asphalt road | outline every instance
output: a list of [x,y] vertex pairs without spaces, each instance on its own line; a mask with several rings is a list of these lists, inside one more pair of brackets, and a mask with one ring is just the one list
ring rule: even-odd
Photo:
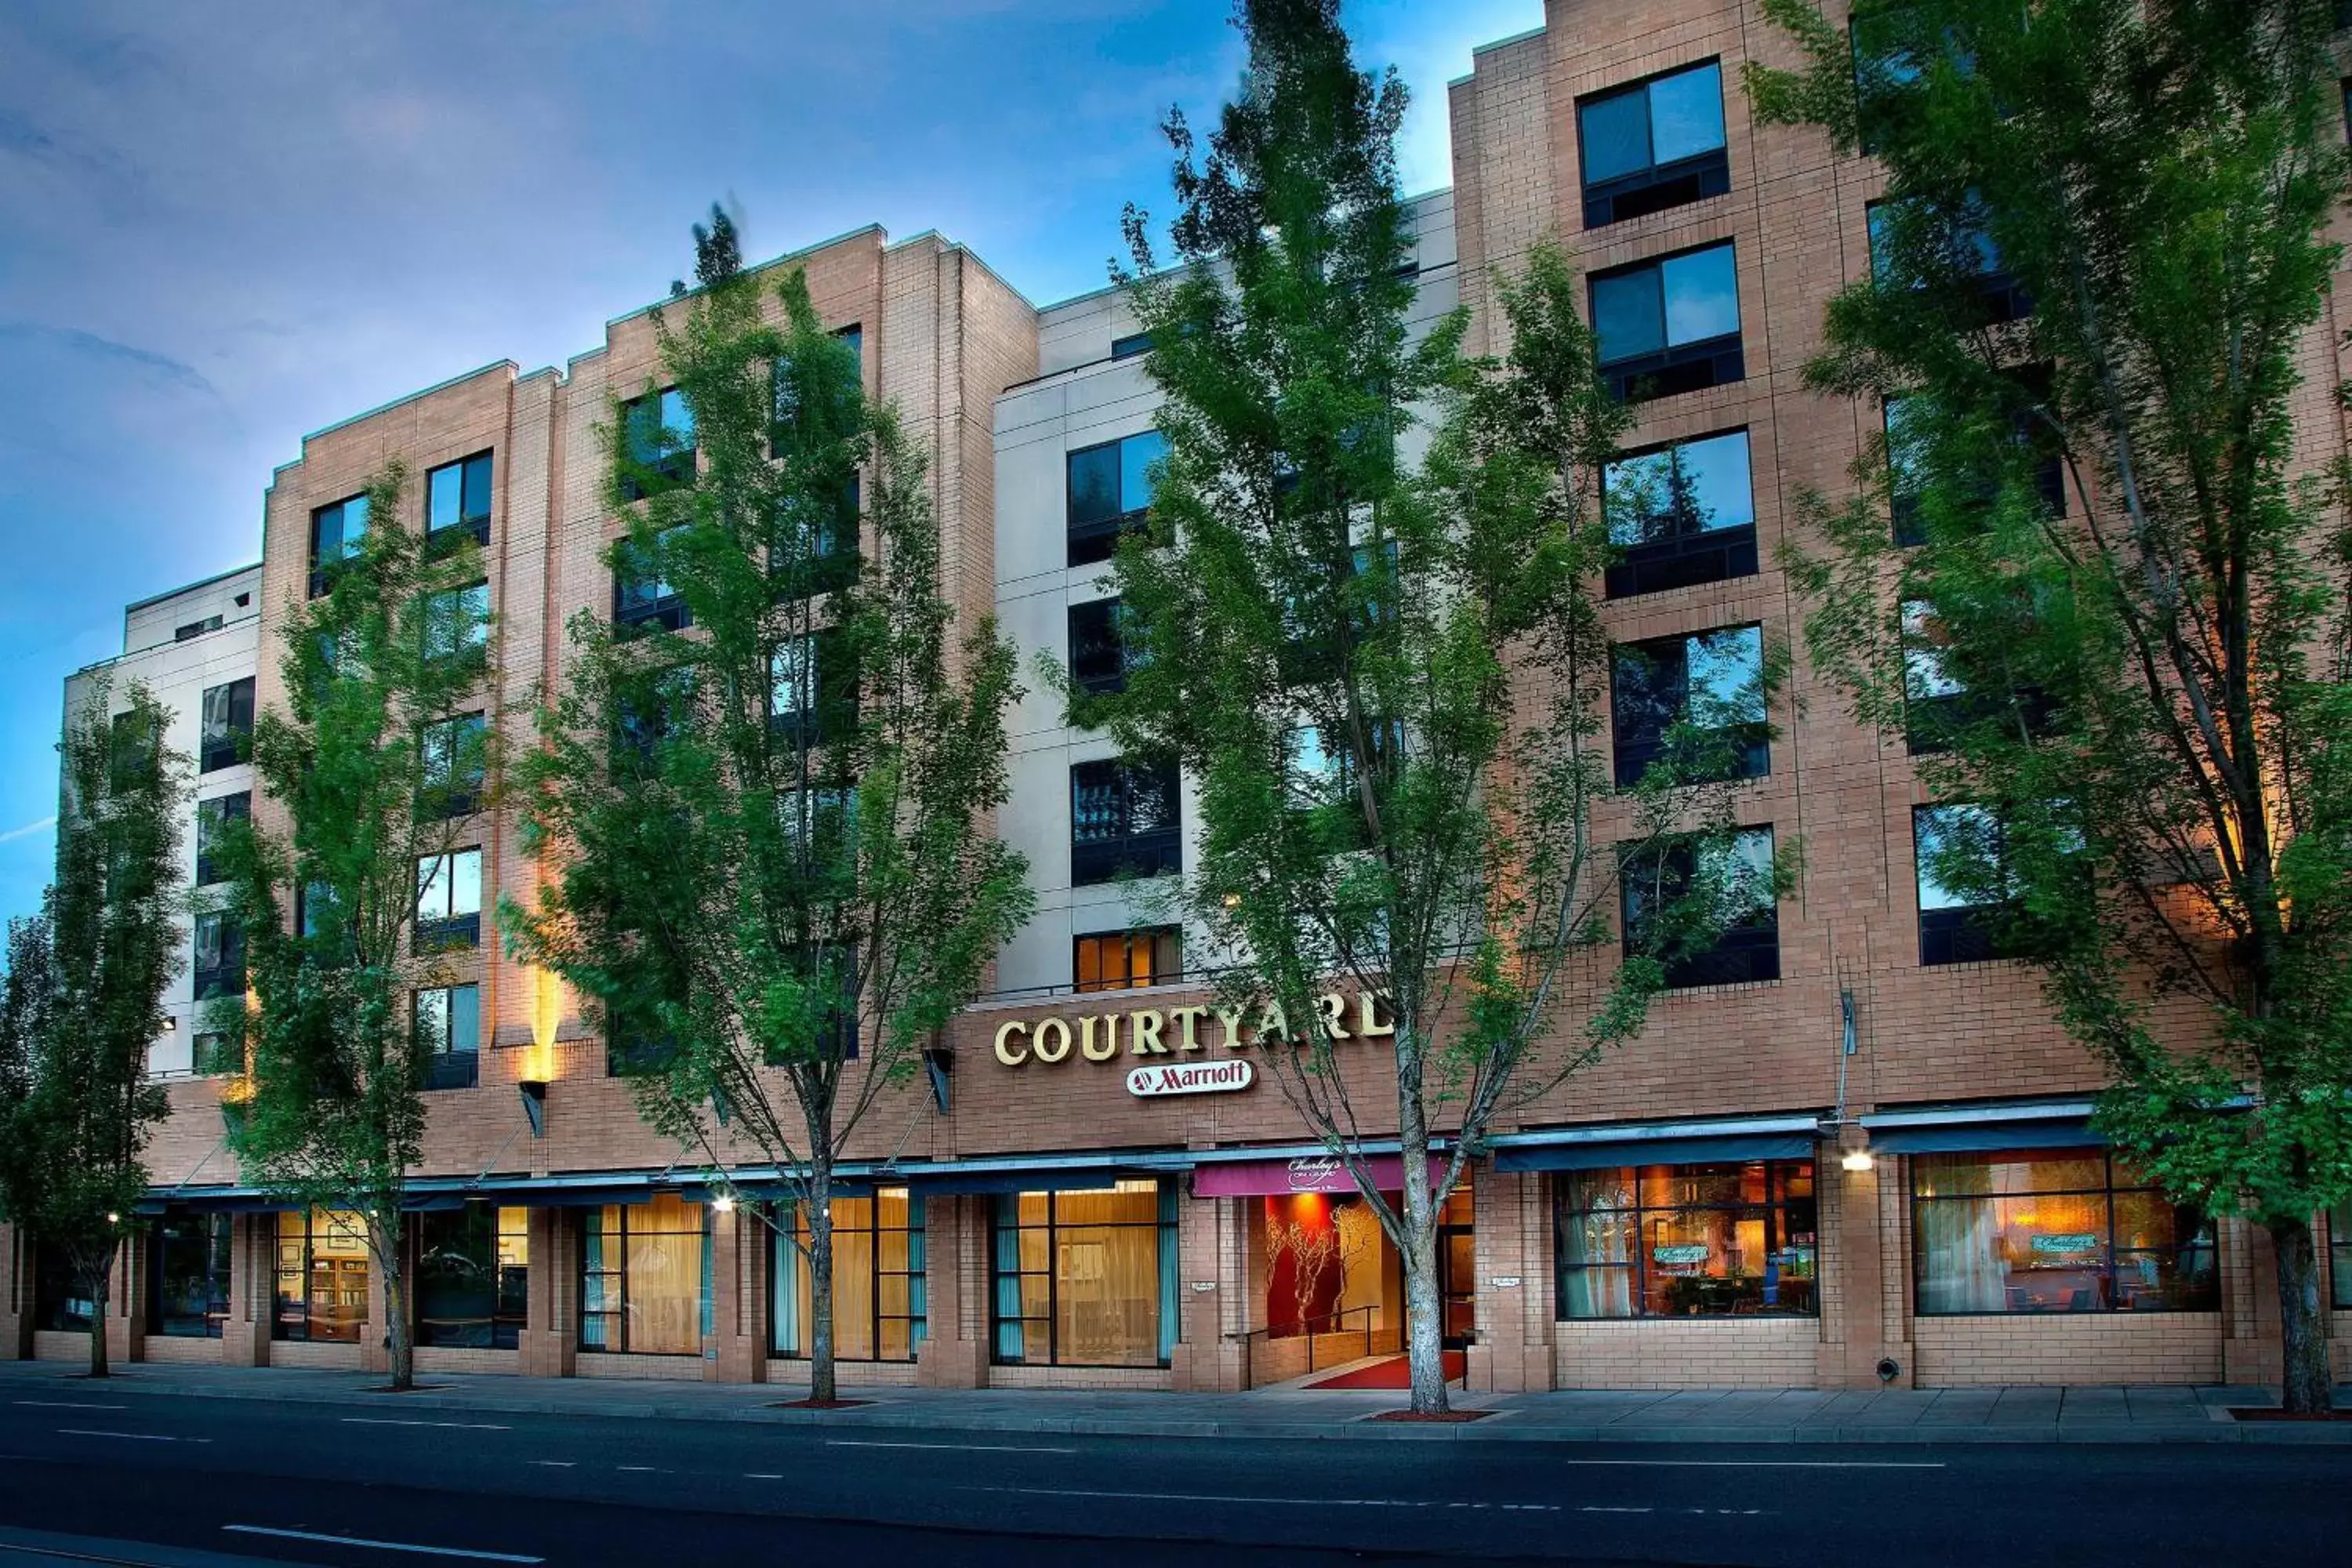
[[[142,1394],[128,1382],[0,1390],[0,1564],[168,1561],[185,1551],[264,1561],[419,1568],[425,1563],[654,1564],[665,1568],[797,1558],[876,1568],[911,1564],[1286,1565],[1459,1562],[1789,1565],[1998,1564],[2002,1568],[2229,1562],[2352,1563],[2352,1449],[2254,1447],[1684,1447],[1349,1440],[1303,1443],[945,1433],[415,1410],[391,1399],[362,1407]],[[27,1531],[75,1538],[37,1548]]]

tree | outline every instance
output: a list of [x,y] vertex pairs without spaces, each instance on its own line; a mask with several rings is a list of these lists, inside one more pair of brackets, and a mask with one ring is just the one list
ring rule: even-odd
[[[1171,899],[1214,950],[1220,1003],[1258,1018],[1265,1068],[1309,1130],[1340,1158],[1403,1263],[1413,1410],[1444,1410],[1437,1227],[1498,1113],[1520,1106],[1638,1028],[1668,957],[1705,946],[1717,914],[1771,898],[1776,873],[1724,855],[1664,855],[1677,832],[1720,838],[1732,801],[1720,767],[1656,767],[1618,808],[1629,866],[1651,868],[1654,887],[1634,956],[1596,992],[1578,961],[1607,940],[1620,855],[1595,837],[1596,812],[1612,791],[1600,717],[1612,659],[1591,591],[1611,550],[1597,483],[1627,418],[1599,376],[1570,269],[1547,247],[1502,291],[1512,347],[1503,362],[1465,363],[1458,313],[1414,342],[1405,321],[1415,290],[1392,154],[1405,89],[1356,70],[1332,0],[1250,0],[1237,8],[1248,73],[1202,156],[1181,113],[1165,127],[1175,153],[1175,267],[1160,271],[1140,212],[1126,216],[1134,269],[1116,271],[1150,342],[1167,449],[1145,531],[1122,540],[1113,571],[1131,664],[1121,694],[1073,700],[1073,722],[1105,725],[1132,756],[1176,758],[1199,784],[1199,854]],[[1391,1086],[1403,1160],[1400,1202],[1381,1194],[1353,1100],[1367,1081]],[[1685,755],[1708,752],[1716,715],[1686,713],[1671,727]],[[1344,976],[1380,1002],[1376,1017],[1347,1018],[1327,990]],[[1417,472],[1402,447],[1423,401],[1440,416]]]
[[250,994],[215,1002],[215,1027],[248,1042],[249,1092],[231,1143],[261,1184],[309,1208],[357,1213],[383,1289],[391,1386],[413,1387],[413,1329],[403,1201],[410,1171],[422,1161],[425,1079],[437,1058],[465,1045],[452,1037],[456,1009],[428,995],[454,984],[461,954],[480,942],[478,814],[495,802],[496,714],[484,708],[492,626],[479,548],[469,535],[421,537],[400,520],[405,468],[396,458],[366,486],[365,527],[343,559],[320,563],[309,600],[289,603],[279,632],[285,708],[257,714],[251,754],[271,813],[232,833],[225,847],[235,912],[245,936]]
[[1013,654],[988,616],[960,627],[940,588],[940,550],[921,452],[891,409],[866,399],[856,351],[824,330],[797,268],[775,287],[780,321],[763,311],[765,287],[698,230],[703,285],[678,326],[658,322],[665,369],[680,394],[691,429],[660,429],[652,397],[614,410],[610,502],[630,525],[609,556],[633,615],[617,625],[586,615],[572,622],[567,687],[541,712],[541,750],[519,769],[530,844],[558,865],[536,908],[504,910],[515,952],[551,970],[603,1006],[616,1066],[638,1074],[638,1107],[650,1125],[706,1154],[730,1202],[722,1143],[749,1144],[774,1167],[805,1226],[769,1221],[805,1251],[812,1285],[811,1400],[835,1399],[832,1196],[843,1148],[918,1068],[1032,905],[1023,860],[992,836],[992,811],[1006,797],[1004,708],[1017,697]]
[[[1799,70],[1748,68],[1748,85],[1763,119],[1824,126],[1845,153],[1867,142],[1888,172],[1874,226],[1875,277],[1836,296],[1808,384],[1832,395],[1900,399],[1886,445],[1858,466],[1864,495],[1810,506],[1830,553],[1792,562],[1814,599],[1808,637],[1864,721],[1910,731],[1921,777],[1956,810],[1927,856],[1931,874],[1984,910],[1989,940],[2037,966],[2054,1014],[2111,1075],[2099,1124],[2177,1203],[2243,1215],[2267,1230],[2277,1259],[2288,1410],[2326,1409],[2329,1382],[2312,1214],[2352,1195],[2352,752],[2341,453],[2305,446],[2321,302],[2340,250],[2324,233],[2343,205],[2345,166],[2328,5],[2311,0],[1919,1],[1866,11],[1849,37],[1798,0],[1769,0],[1768,12],[1802,52]],[[1895,505],[1908,547],[1891,540],[1881,501]]]
[[188,759],[162,743],[168,712],[142,684],[126,688],[127,710],[110,718],[110,685],[101,678],[69,715],[64,738],[65,791],[59,819],[57,876],[37,917],[9,922],[7,974],[0,994],[0,1213],[43,1247],[57,1248],[90,1310],[89,1374],[109,1374],[105,1330],[112,1268],[147,1183],[141,1153],[152,1125],[168,1114],[167,1098],[149,1076],[149,1050],[165,1025],[162,993],[180,970],[184,936],[180,848],[190,789]]

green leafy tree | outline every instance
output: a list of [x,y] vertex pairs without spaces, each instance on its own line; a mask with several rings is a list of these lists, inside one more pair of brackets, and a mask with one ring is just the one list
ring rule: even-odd
[[[1910,734],[1922,778],[1959,810],[1928,848],[1929,871],[1979,907],[1999,950],[2037,964],[2055,1014],[2112,1075],[2100,1125],[2178,1203],[2244,1215],[2267,1231],[2276,1257],[2289,1410],[2324,1410],[2330,1390],[2313,1213],[2352,1197],[2352,764],[2341,450],[2312,451],[2321,305],[2340,250],[2326,235],[2343,207],[2346,160],[2328,5],[2316,0],[1926,0],[1864,10],[1850,37],[1799,0],[1767,0],[1805,62],[1790,72],[1749,67],[1747,85],[1765,120],[1822,125],[1845,153],[1867,143],[1887,171],[1873,277],[1834,298],[1809,384],[1837,395],[1895,399],[1889,446],[1857,467],[1864,495],[1810,508],[1832,550],[1795,566],[1814,597],[1811,645],[1865,721]],[[1907,548],[1892,540],[1881,500],[1895,506]]]
[[[1413,1410],[1444,1411],[1439,1221],[1498,1113],[1521,1106],[1639,1028],[1667,958],[1706,946],[1723,912],[1770,900],[1778,873],[1727,856],[1664,854],[1677,834],[1718,837],[1731,819],[1722,757],[1698,758],[1716,715],[1686,714],[1672,728],[1711,785],[1663,766],[1622,804],[1623,859],[1653,879],[1640,953],[1597,990],[1580,957],[1609,940],[1621,847],[1595,838],[1596,809],[1612,791],[1601,713],[1612,661],[1592,593],[1612,546],[1595,494],[1627,417],[1599,378],[1571,269],[1548,247],[1501,290],[1512,348],[1500,363],[1464,363],[1458,312],[1417,337],[1407,323],[1416,288],[1392,153],[1405,89],[1356,69],[1332,0],[1253,0],[1237,7],[1248,72],[1202,155],[1182,116],[1173,114],[1176,265],[1160,268],[1141,212],[1126,216],[1134,270],[1118,273],[1150,342],[1167,447],[1145,531],[1122,540],[1113,571],[1130,665],[1120,694],[1073,700],[1073,722],[1105,725],[1132,757],[1177,759],[1198,783],[1198,855],[1169,899],[1213,949],[1218,1002],[1259,1022],[1260,1061],[1309,1130],[1341,1159],[1403,1263]],[[1369,1088],[1393,1100],[1404,1169],[1399,1203],[1381,1194],[1355,1102]],[[1403,447],[1419,405],[1437,413],[1425,460],[1409,464]],[[1349,982],[1381,1004],[1369,1020],[1324,999]]]
[[67,777],[59,817],[57,874],[38,916],[10,921],[5,984],[0,986],[0,1215],[63,1258],[90,1316],[89,1374],[109,1374],[105,1330],[111,1270],[147,1181],[141,1154],[151,1127],[169,1112],[165,1095],[149,1076],[149,1050],[165,1025],[163,992],[182,968],[185,933],[180,845],[190,793],[188,759],[163,745],[167,711],[141,683],[126,688],[127,709],[110,719],[110,686],[100,679],[70,714],[61,746]]
[[[478,944],[479,813],[493,805],[495,723],[484,700],[492,630],[479,548],[469,536],[425,538],[400,521],[405,468],[395,458],[366,487],[367,524],[344,558],[319,563],[316,597],[288,605],[279,636],[285,707],[257,714],[251,756],[268,806],[226,841],[234,912],[244,934],[249,994],[215,1001],[215,1028],[247,1042],[250,1074],[232,1144],[247,1170],[269,1188],[307,1206],[358,1214],[383,1292],[392,1386],[414,1385],[414,1325],[402,1201],[411,1172],[422,1159],[426,1072],[449,1047],[447,1010],[420,1005],[418,991],[450,984],[461,952]],[[470,885],[478,912],[462,912]]]
[[517,955],[550,968],[604,1008],[616,1070],[634,1072],[647,1124],[706,1155],[727,1189],[722,1143],[749,1144],[782,1174],[791,1209],[769,1222],[804,1251],[812,1287],[811,1399],[835,1398],[832,1201],[842,1149],[910,1079],[1033,904],[1022,859],[992,836],[992,811],[1006,796],[1004,709],[1017,695],[1014,657],[988,617],[961,627],[940,586],[940,548],[922,453],[891,410],[866,399],[856,352],[823,329],[797,268],[773,290],[740,268],[732,229],[719,214],[698,239],[699,289],[677,327],[661,322],[663,363],[691,421],[690,430],[660,428],[653,397],[614,410],[611,503],[630,523],[610,555],[630,620],[575,619],[566,687],[541,714],[542,749],[519,768],[530,843],[559,867],[535,908],[503,910]]

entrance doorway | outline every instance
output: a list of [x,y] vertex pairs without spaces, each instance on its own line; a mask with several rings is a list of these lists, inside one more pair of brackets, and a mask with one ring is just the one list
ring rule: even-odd
[[1450,1194],[1441,1217],[1437,1250],[1438,1278],[1444,1347],[1450,1351],[1466,1350],[1475,1333],[1475,1267],[1472,1192],[1466,1181]]

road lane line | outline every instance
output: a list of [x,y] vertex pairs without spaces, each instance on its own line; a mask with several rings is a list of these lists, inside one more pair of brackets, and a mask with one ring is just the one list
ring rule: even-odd
[[378,1425],[398,1426],[507,1431],[512,1429],[505,1425],[418,1419],[349,1417],[339,1418],[345,1424]]
[[771,1473],[746,1473],[744,1479],[766,1480],[781,1480],[784,1479],[782,1474]]
[[1440,1500],[1309,1497],[1297,1498],[1234,1494],[1180,1494],[1100,1489],[967,1486],[957,1489],[1039,1496],[1179,1502],[1406,1510],[1483,1510],[1559,1512],[1563,1505],[1528,1503],[1466,1502]]
[[549,1468],[575,1468],[576,1462],[572,1461],[555,1461],[541,1459],[536,1459],[528,1462],[535,1466]]
[[1075,1455],[1079,1451],[1076,1447],[1024,1445],[958,1444],[879,1440],[826,1439],[826,1447],[896,1449],[914,1449],[959,1452],[971,1451]]
[[635,1473],[670,1473],[658,1468],[635,1465],[623,1465],[614,1467],[618,1471]]
[[221,1528],[227,1532],[343,1545],[374,1550],[521,1564],[544,1563],[544,1557],[488,1551],[388,1542],[292,1530],[229,1523]]
[[213,1440],[208,1437],[187,1437],[164,1435],[100,1430],[60,1428],[58,1434],[133,1440],[174,1443],[209,1444]]
[[28,1407],[113,1411],[129,1408],[126,1405],[38,1400],[16,1400],[12,1402],[16,1405]]
[[1939,1469],[1947,1468],[1944,1462],[1892,1461],[1706,1460],[1653,1458],[1571,1458],[1549,1461],[1567,1467],[1736,1468],[1855,1469]]

